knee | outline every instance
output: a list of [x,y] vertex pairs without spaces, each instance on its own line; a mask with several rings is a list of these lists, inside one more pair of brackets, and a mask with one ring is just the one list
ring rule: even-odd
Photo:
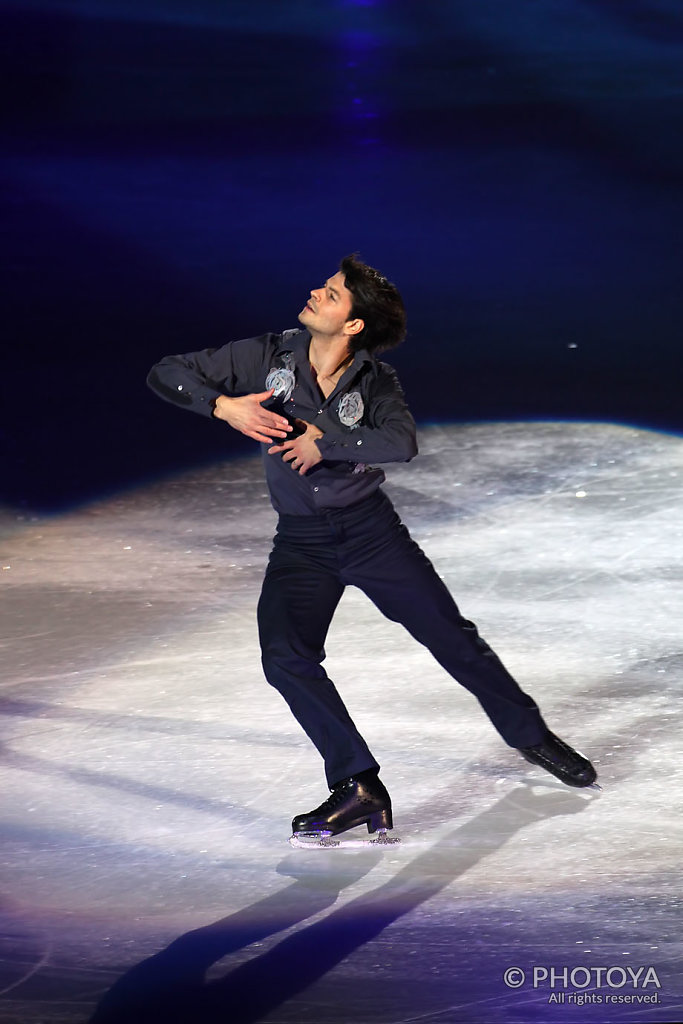
[[310,652],[298,652],[290,645],[286,643],[270,642],[262,646],[261,659],[264,674],[268,683],[280,691],[285,690],[303,681],[314,681],[326,677],[319,660]]

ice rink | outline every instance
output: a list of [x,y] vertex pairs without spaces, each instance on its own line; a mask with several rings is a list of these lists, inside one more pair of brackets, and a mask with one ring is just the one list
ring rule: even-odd
[[679,713],[683,563],[683,438],[630,427],[587,423],[507,423],[424,428],[420,456],[411,465],[388,467],[386,489],[467,615],[539,704],[550,726],[594,761],[603,793],[569,790],[503,744],[477,705],[401,628],[383,618],[361,593],[347,590],[329,635],[326,665],[381,765],[402,843],[384,850],[293,851],[288,844],[291,816],[316,806],[326,794],[319,757],[261,674],[254,611],[274,525],[258,458],[212,465],[49,518],[4,511],[2,552],[3,652],[2,866],[3,882],[0,1022],[4,1024],[241,1024],[258,1020],[274,1024],[519,1024],[664,1022],[681,1019],[681,750]]

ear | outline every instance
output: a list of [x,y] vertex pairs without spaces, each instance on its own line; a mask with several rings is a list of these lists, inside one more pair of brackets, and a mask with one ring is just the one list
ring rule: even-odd
[[350,335],[358,335],[364,329],[365,325],[364,320],[359,318],[353,320],[347,321],[344,326],[344,333]]

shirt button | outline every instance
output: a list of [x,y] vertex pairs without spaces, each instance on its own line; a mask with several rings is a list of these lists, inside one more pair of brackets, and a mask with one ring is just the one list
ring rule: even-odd
[[359,446],[363,444],[362,440],[359,440],[355,443]]
[[317,415],[321,415],[323,411],[322,408],[317,410]]
[[317,486],[316,486],[312,489],[317,493],[319,491],[319,487]]
[[178,391],[182,391],[183,389],[183,385],[178,385],[177,388]]

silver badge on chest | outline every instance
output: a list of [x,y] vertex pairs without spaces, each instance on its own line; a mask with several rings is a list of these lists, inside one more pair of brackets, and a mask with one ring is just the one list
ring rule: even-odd
[[272,367],[266,377],[265,386],[267,390],[274,389],[274,397],[281,398],[284,402],[289,399],[296,383],[294,369],[294,364],[291,353],[285,353],[283,357],[284,367]]
[[356,428],[362,418],[364,411],[364,404],[361,396],[359,392],[349,392],[341,397],[337,409],[339,420],[343,425],[352,429]]

